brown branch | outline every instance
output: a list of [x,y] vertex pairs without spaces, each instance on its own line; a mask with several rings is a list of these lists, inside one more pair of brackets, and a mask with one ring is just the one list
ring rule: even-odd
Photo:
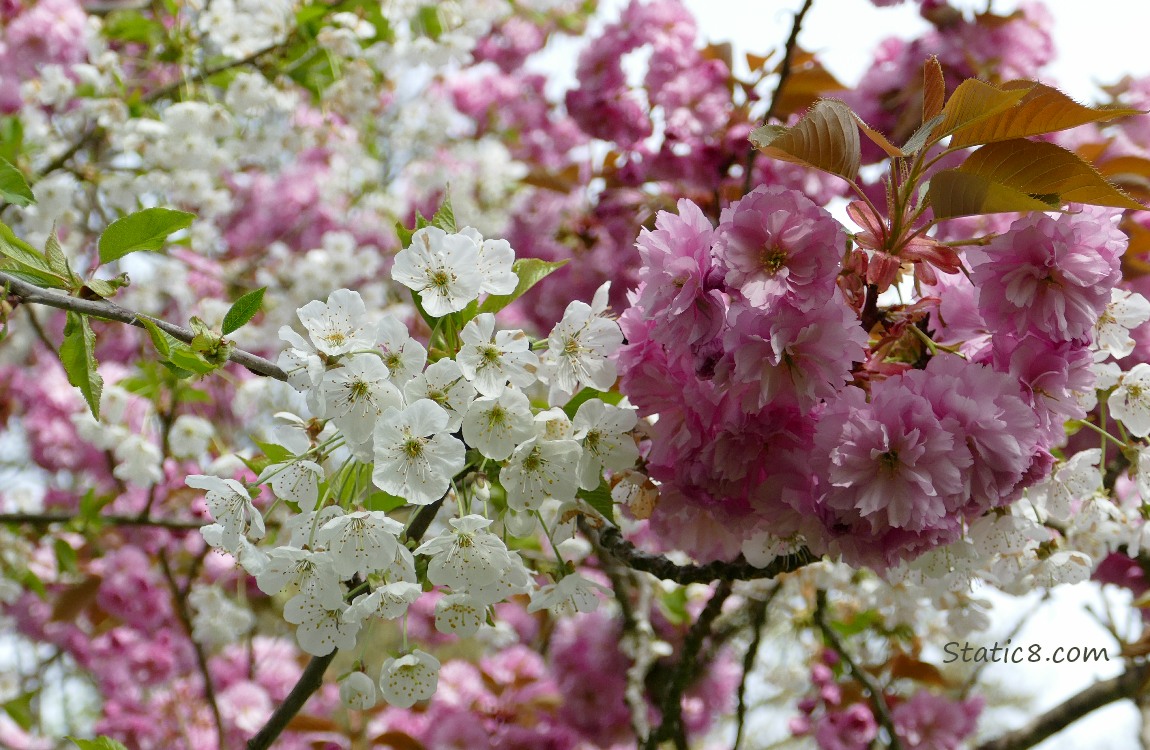
[[1096,682],[1023,726],[978,746],[978,750],[1023,750],[1034,746],[1090,713],[1117,700],[1132,699],[1143,692],[1150,674],[1150,664],[1130,665],[1125,672],[1111,679]]
[[764,600],[747,602],[751,608],[751,621],[750,625],[752,636],[743,660],[741,676],[737,691],[736,734],[731,750],[739,750],[744,735],[747,710],[746,697],[747,680],[754,667],[761,642],[763,630],[766,623],[768,607],[781,588],[776,584]]
[[698,583],[707,583],[719,580],[725,581],[771,579],[781,574],[795,571],[820,559],[803,547],[793,554],[779,557],[763,568],[755,567],[741,558],[733,562],[718,561],[702,564],[679,565],[662,556],[641,551],[623,537],[619,528],[609,525],[605,525],[598,533],[598,544],[631,568],[652,574],[661,579],[673,581],[681,584]]
[[662,741],[670,739],[678,750],[686,750],[687,744],[682,718],[682,695],[691,680],[695,675],[697,666],[695,662],[705,639],[710,634],[713,623],[720,613],[723,604],[731,593],[731,582],[723,580],[718,584],[712,596],[688,632],[683,644],[682,655],[676,667],[673,677],[668,684],[660,702],[662,716],[660,725],[647,739],[643,750],[655,750]]
[[826,591],[820,588],[816,594],[815,623],[832,649],[836,652],[850,670],[851,674],[863,687],[869,695],[872,709],[879,724],[889,736],[888,750],[902,750],[901,742],[895,730],[894,722],[885,699],[885,694],[870,674],[859,666],[852,658],[839,637],[827,620],[827,610]]
[[[162,330],[184,343],[190,344],[195,335],[191,330],[127,309],[108,301],[86,300],[46,290],[0,271],[0,285],[7,288],[9,294],[26,303],[37,304],[75,312],[99,319],[123,323],[143,328],[141,320],[147,319]],[[288,375],[274,363],[257,355],[235,348],[229,356],[229,360],[241,365],[253,373],[285,381]]]
[[[195,653],[197,663],[204,685],[204,694],[213,718],[217,734],[218,747],[225,747],[225,730],[207,660],[203,647],[194,636],[194,629],[188,609],[185,590],[180,587],[170,566],[166,551],[160,550],[159,560],[163,574],[170,588],[174,606],[179,620],[182,624]],[[188,580],[188,591],[192,582]]]
[[[315,656],[310,660],[297,682],[283,702],[278,706],[262,728],[247,743],[247,750],[265,750],[270,747],[316,691],[322,686],[324,674],[339,651],[334,648],[331,653],[323,656]],[[443,504],[443,498],[420,508],[405,533],[406,539],[418,542],[426,532]]]
[[0,525],[14,524],[37,527],[44,527],[59,523],[67,524],[77,521],[89,520],[113,526],[129,526],[162,528],[172,530],[198,530],[204,526],[204,521],[168,519],[142,518],[137,516],[95,515],[88,519],[78,514],[30,513],[0,513]]
[[322,687],[324,674],[338,652],[334,649],[329,655],[313,657],[305,668],[299,679],[288,695],[257,734],[248,741],[246,750],[265,750],[270,747],[315,691]]
[[[813,3],[813,0],[804,0],[804,4],[794,16],[791,31],[784,48],[784,56],[779,69],[779,77],[766,112],[763,118],[763,124],[767,124],[774,118],[784,87],[792,72],[793,58],[802,24]],[[756,149],[751,148],[748,153],[745,165],[744,186],[744,193],[749,193],[753,186],[752,170],[758,153]]]

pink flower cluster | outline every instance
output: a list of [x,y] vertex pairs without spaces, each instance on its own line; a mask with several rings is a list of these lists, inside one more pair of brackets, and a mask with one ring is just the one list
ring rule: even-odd
[[[866,750],[878,736],[879,727],[870,704],[860,702],[846,702],[839,674],[835,671],[840,661],[836,653],[827,650],[811,669],[811,682],[816,694],[800,700],[798,707],[801,714],[790,721],[790,730],[797,736],[813,736],[820,750]],[[980,697],[956,701],[920,688],[909,699],[901,700],[887,696],[881,696],[889,705],[894,728],[902,746],[908,750],[957,750],[975,731],[984,703]]]
[[40,0],[29,5],[9,4],[0,11],[0,25],[3,29],[3,40],[0,44],[0,113],[8,114],[19,111],[24,104],[20,90],[22,82],[34,78],[38,70],[47,65],[70,65],[83,62],[87,59],[88,52],[85,43],[85,30],[87,26],[87,15],[80,3],[75,0]]
[[[640,283],[620,321],[628,342],[618,357],[622,391],[646,414],[657,415],[647,458],[650,475],[660,483],[661,499],[649,523],[669,547],[683,548],[701,558],[734,558],[756,534],[784,540],[798,536],[816,551],[842,555],[846,561],[881,569],[958,538],[965,522],[1012,500],[1049,469],[1053,422],[1042,399],[1078,384],[1030,372],[1045,361],[1038,353],[995,360],[993,344],[979,363],[942,353],[913,368],[868,363],[867,377],[856,378],[858,365],[875,356],[856,312],[845,303],[836,285],[845,247],[844,231],[831,216],[795,191],[762,186],[724,210],[715,228],[691,201],[681,200],[678,214],[659,213],[653,230],[639,235]],[[1049,219],[1079,243],[1050,261],[1060,279],[1089,266],[1103,286],[1116,257],[1109,233],[1090,235],[1076,218]],[[1045,351],[1071,345],[1048,336]],[[1014,255],[998,254],[999,262],[1021,264]],[[1022,229],[1002,241],[1025,241]],[[990,283],[984,297],[989,305],[996,289]],[[1081,260],[1093,251],[1094,265]]]

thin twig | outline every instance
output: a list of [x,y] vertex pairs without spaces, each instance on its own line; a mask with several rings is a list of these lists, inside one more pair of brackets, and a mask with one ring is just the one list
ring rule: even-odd
[[746,689],[748,677],[754,668],[762,638],[762,634],[767,618],[768,606],[781,588],[776,584],[764,600],[749,602],[751,610],[751,622],[750,627],[752,636],[743,660],[741,676],[737,691],[736,734],[731,750],[739,750],[744,735],[747,710],[746,697]]
[[825,589],[819,589],[816,594],[815,623],[830,646],[839,656],[850,670],[853,677],[862,685],[869,695],[872,709],[879,724],[889,736],[889,750],[902,750],[901,742],[895,730],[894,722],[885,699],[884,692],[878,685],[870,674],[860,667],[852,658],[839,637],[827,620],[827,598]]
[[[185,592],[179,585],[169,563],[166,551],[160,550],[159,557],[161,569],[170,588],[177,615],[186,632],[193,649],[204,686],[204,694],[209,706],[217,732],[218,747],[225,747],[226,734],[206,656],[202,646],[194,636],[194,629],[188,609]],[[187,586],[191,587],[191,580]]]
[[[108,301],[85,300],[43,289],[0,271],[0,283],[7,286],[9,294],[26,303],[38,304],[88,315],[99,319],[125,323],[142,328],[141,320],[145,319],[180,341],[190,344],[195,336],[191,330],[127,309]],[[257,355],[235,348],[229,355],[229,360],[241,365],[253,373],[287,381],[287,374],[274,363]]]
[[[803,5],[793,18],[791,32],[785,44],[784,56],[779,69],[779,76],[766,113],[763,118],[763,124],[768,124],[775,115],[784,87],[792,72],[794,51],[797,47],[797,38],[806,15],[813,4],[813,0],[805,0]],[[752,148],[748,152],[745,165],[744,184],[744,193],[749,193],[753,186],[752,170],[758,153],[756,149]]]
[[173,530],[199,530],[205,525],[205,521],[148,518],[141,518],[137,516],[96,515],[89,518],[76,514],[40,513],[0,513],[0,525],[14,524],[37,527],[44,527],[60,523],[66,524],[78,521],[95,521],[105,525],[118,526],[152,527]]
[[977,750],[1024,750],[1033,747],[1081,718],[1117,700],[1132,699],[1143,693],[1150,674],[1150,664],[1130,665],[1125,672],[1113,678],[1097,682],[1093,684],[1037,717],[1026,725],[980,745]]

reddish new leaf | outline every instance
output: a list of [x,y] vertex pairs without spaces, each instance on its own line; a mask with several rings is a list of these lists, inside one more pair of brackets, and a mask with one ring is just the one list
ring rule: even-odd
[[851,180],[856,177],[861,161],[861,147],[857,124],[849,107],[837,100],[825,99],[818,102],[798,123],[791,127],[768,125],[757,128],[750,135],[751,143],[766,156],[811,167]]

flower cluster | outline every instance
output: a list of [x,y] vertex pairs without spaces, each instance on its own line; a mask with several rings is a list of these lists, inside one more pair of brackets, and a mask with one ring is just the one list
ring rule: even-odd
[[[633,408],[603,402],[592,394],[612,388],[616,376],[612,357],[623,340],[617,324],[604,316],[606,287],[591,305],[574,301],[549,336],[535,347],[522,330],[496,330],[494,314],[480,311],[480,296],[511,295],[520,284],[508,242],[486,239],[470,226],[458,232],[427,225],[415,232],[393,263],[392,276],[418,296],[420,308],[436,326],[428,349],[393,315],[372,316],[360,294],[342,288],[297,310],[306,337],[286,325],[280,335],[290,346],[279,358],[291,386],[302,394],[310,415],[282,414],[276,453],[252,484],[206,474],[189,476],[187,486],[204,491],[212,523],[201,532],[210,545],[232,554],[267,596],[287,595],[283,611],[302,649],[317,656],[352,647],[369,620],[404,618],[428,585],[440,588],[433,617],[438,632],[472,637],[485,625],[494,606],[518,595],[531,594],[528,610],[593,611],[606,588],[562,567],[553,582],[539,588],[521,556],[489,528],[497,519],[523,537],[560,506],[574,507],[579,491],[598,490],[607,472],[630,470],[638,459]],[[379,693],[392,706],[407,707],[434,694],[440,662],[426,651],[406,650],[382,664]],[[429,506],[450,500],[459,513],[440,534],[409,550],[403,524],[377,508],[380,496],[395,506]],[[260,484],[293,510],[270,548],[259,543],[267,535],[264,515],[254,502]],[[364,710],[375,703],[375,683],[358,672],[343,680],[340,694],[347,705]],[[569,416],[561,407],[579,388],[591,389]],[[534,408],[529,394],[550,398],[550,408]],[[498,506],[489,501],[496,487],[504,499]]]

